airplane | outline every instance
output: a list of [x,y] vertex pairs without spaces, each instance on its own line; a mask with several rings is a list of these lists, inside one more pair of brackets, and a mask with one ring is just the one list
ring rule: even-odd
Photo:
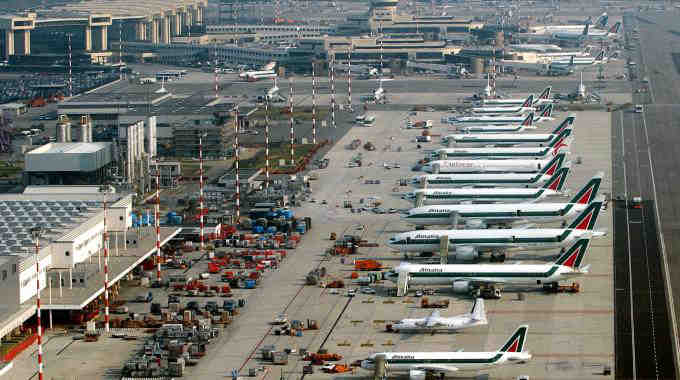
[[620,29],[621,25],[621,22],[617,22],[608,30],[590,30],[588,36],[589,39],[598,39],[602,40],[615,37],[619,34]]
[[476,298],[469,313],[451,317],[441,317],[440,311],[436,310],[428,316],[424,318],[419,318],[403,319],[391,325],[392,331],[397,332],[416,332],[454,331],[477,326],[488,325],[488,322],[483,298]]
[[[453,118],[453,124],[482,124],[482,123],[490,125],[504,125],[516,123],[521,123],[527,117],[523,115],[514,115],[512,116],[471,116],[457,117]],[[545,121],[552,120],[553,104],[548,104],[539,114],[538,116],[534,116],[534,122],[539,123]]]
[[397,282],[400,273],[406,273],[408,277],[408,286],[415,285],[451,285],[454,293],[475,293],[481,286],[508,285],[540,285],[557,286],[560,281],[570,280],[588,273],[591,265],[581,266],[583,259],[587,253],[590,239],[586,238],[576,239],[555,262],[544,264],[421,264],[402,263],[397,267],[384,274],[385,278],[393,282]]
[[572,132],[572,127],[575,116],[570,115],[549,134],[528,134],[498,133],[492,134],[488,133],[472,134],[453,134],[443,137],[442,143],[449,146],[453,144],[458,146],[475,147],[498,146],[515,146],[536,147],[549,146],[555,141],[561,138],[565,138],[570,136]]
[[606,62],[606,58],[604,54],[604,50],[601,50],[596,57],[577,57],[571,56],[568,60],[560,59],[553,60],[550,64],[551,69],[552,68],[560,66],[567,66],[571,67],[578,66],[590,66],[595,65],[602,64]]
[[[509,188],[513,187],[528,188],[542,187],[546,182],[550,180],[556,171],[560,168],[559,163],[555,163],[552,165],[545,166],[539,173],[492,173],[470,174],[465,173],[461,174],[431,174],[414,177],[411,182],[414,186],[425,188],[429,187],[440,188],[474,187],[500,187]],[[570,169],[570,163],[563,166]]]
[[426,204],[433,205],[458,204],[476,202],[492,203],[497,202],[513,203],[535,202],[551,196],[558,196],[565,195],[563,188],[570,169],[566,166],[557,170],[549,181],[539,188],[469,188],[427,189],[417,189],[410,193],[405,194],[403,198],[415,200],[418,206]]
[[383,103],[387,102],[386,94],[384,89],[382,85],[383,82],[390,79],[378,79],[379,87],[375,89],[372,95],[366,95],[361,97],[361,101],[366,102],[371,102],[376,104]]
[[419,230],[401,233],[390,238],[386,244],[390,247],[401,252],[434,252],[440,249],[440,238],[448,237],[450,245],[455,247],[456,257],[460,259],[476,259],[479,255],[479,251],[514,248],[529,249],[547,249],[564,247],[582,238],[604,236],[605,232],[592,230],[599,214],[603,202],[594,201],[565,228],[525,228],[491,229],[439,230]]
[[[456,128],[458,131],[468,133],[498,133],[517,132],[521,132],[527,129],[537,129],[533,124],[534,113],[532,112],[527,115],[525,119],[522,123],[514,125],[476,125],[460,127]],[[502,108],[511,108],[509,107],[499,107]]]
[[534,95],[529,95],[522,105],[515,107],[509,107],[505,106],[497,107],[476,107],[471,109],[471,113],[482,114],[522,114],[528,112],[533,112],[537,109],[533,106],[534,102],[533,103]]
[[506,147],[474,148],[444,148],[431,152],[428,158],[429,160],[466,159],[507,159],[528,158],[543,159],[550,156],[554,156],[561,152],[567,152],[573,139],[574,138],[561,138],[555,141],[546,147]]
[[[587,24],[591,24],[592,17],[588,17],[590,18],[582,24],[562,25],[548,25],[532,27],[531,30],[537,33],[544,32],[550,32],[573,31],[581,31]],[[593,26],[596,28],[602,29],[606,27],[608,22],[608,16],[606,12],[598,16],[598,19]]]
[[[496,106],[504,106],[511,107],[520,105],[524,103],[526,99],[524,98],[507,98],[505,99],[484,99],[482,102],[483,105]],[[534,101],[534,105],[539,105],[548,103],[552,103],[555,101],[550,97],[551,91],[551,86],[547,86],[541,93]]]
[[278,77],[274,69],[276,65],[276,62],[270,62],[261,69],[263,70],[255,71],[248,71],[240,73],[239,77],[248,81],[257,81],[261,79],[270,78],[274,78]]
[[407,215],[402,215],[402,220],[410,224],[418,226],[447,225],[455,227],[461,222],[468,226],[473,226],[506,225],[520,222],[543,223],[565,221],[579,215],[592,202],[596,200],[598,191],[601,184],[603,173],[597,173],[591,180],[566,203],[530,203],[475,205],[466,204],[452,205],[441,205],[423,206],[410,209]]
[[366,370],[375,371],[376,364],[384,360],[385,369],[390,372],[409,373],[409,380],[425,380],[428,375],[440,374],[443,378],[443,374],[461,371],[476,371],[513,363],[522,364],[530,360],[533,356],[524,350],[528,328],[528,325],[521,325],[498,351],[486,352],[465,352],[461,350],[453,352],[390,352],[376,353],[361,361],[361,368]]
[[481,159],[454,159],[436,160],[425,163],[422,167],[423,172],[436,174],[443,173],[505,173],[509,172],[518,173],[534,173],[539,172],[544,166],[549,166],[554,162],[561,162],[566,156],[566,152],[561,152],[553,157],[549,157],[545,159],[500,159],[489,158]]
[[536,52],[540,53],[557,52],[562,51],[562,48],[557,45],[551,44],[510,44],[510,49],[517,51]]

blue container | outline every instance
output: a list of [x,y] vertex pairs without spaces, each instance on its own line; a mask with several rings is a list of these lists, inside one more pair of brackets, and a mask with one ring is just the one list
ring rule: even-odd
[[293,217],[293,213],[292,210],[282,210],[281,212],[281,216],[288,220],[292,218]]
[[277,230],[276,226],[271,226],[267,228],[267,233],[272,234],[276,233],[277,231]]
[[247,289],[254,289],[256,284],[255,280],[249,279],[248,279],[244,281],[245,287]]
[[264,227],[260,225],[255,225],[253,228],[253,233],[260,234],[264,232]]

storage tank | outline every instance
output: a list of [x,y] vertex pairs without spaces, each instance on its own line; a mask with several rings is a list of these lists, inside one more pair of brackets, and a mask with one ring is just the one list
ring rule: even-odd
[[57,141],[60,142],[66,142],[67,136],[66,129],[67,131],[67,123],[59,122],[57,125]]
[[88,129],[88,117],[84,115],[82,115],[80,120],[81,138],[80,142],[89,142],[88,137],[89,132]]
[[473,57],[471,61],[471,72],[474,74],[479,74],[483,73],[484,64],[483,63],[483,59],[479,57]]

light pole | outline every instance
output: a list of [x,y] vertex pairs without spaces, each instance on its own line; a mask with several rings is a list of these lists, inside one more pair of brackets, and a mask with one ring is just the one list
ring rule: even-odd
[[38,372],[39,380],[43,380],[42,342],[41,312],[40,289],[40,260],[39,256],[40,242],[39,240],[44,231],[41,226],[37,226],[30,229],[31,235],[35,244],[36,275],[36,287],[37,291],[36,296],[36,303],[37,307],[36,311],[37,321],[37,334],[38,356]]
[[204,237],[204,201],[203,184],[204,180],[203,165],[203,150],[202,141],[204,137],[207,137],[207,133],[201,130],[199,137],[199,177],[200,175],[199,184],[200,188],[199,193],[199,203],[200,211],[199,209],[200,221],[200,234],[201,254],[205,254]]

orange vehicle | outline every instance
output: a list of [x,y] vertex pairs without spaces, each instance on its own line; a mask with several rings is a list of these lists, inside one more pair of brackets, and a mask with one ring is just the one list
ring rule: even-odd
[[356,260],[355,263],[355,270],[360,271],[371,271],[378,270],[382,269],[382,265],[379,261],[368,259],[366,260]]

